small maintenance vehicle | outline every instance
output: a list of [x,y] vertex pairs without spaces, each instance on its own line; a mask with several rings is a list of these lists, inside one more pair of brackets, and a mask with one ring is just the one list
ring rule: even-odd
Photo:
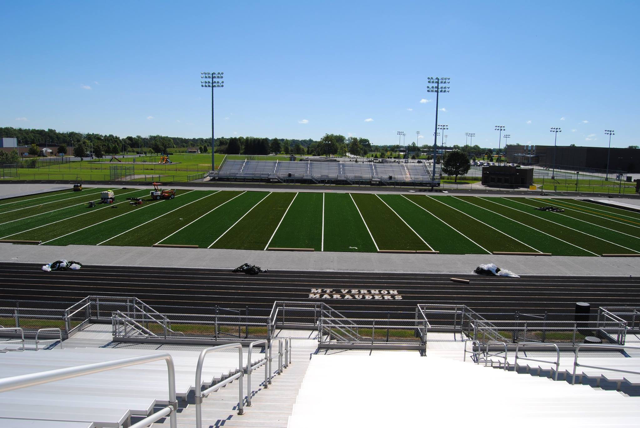
[[115,200],[115,195],[113,191],[112,190],[109,190],[101,192],[101,203],[112,204]]
[[159,186],[163,184],[161,183],[153,182],[154,190],[150,192],[150,195],[153,200],[168,199],[173,199],[175,196],[176,191],[173,189],[159,189]]
[[82,189],[82,184],[74,184],[73,186],[73,190],[74,192],[78,191],[82,191],[83,187]]

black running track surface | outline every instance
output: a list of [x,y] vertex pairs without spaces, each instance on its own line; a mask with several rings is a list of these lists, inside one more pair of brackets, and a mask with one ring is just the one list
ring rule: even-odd
[[[228,270],[101,266],[85,266],[79,271],[43,272],[38,264],[0,263],[0,306],[14,306],[18,300],[21,307],[65,308],[89,295],[118,296],[135,296],[161,312],[175,313],[212,314],[216,305],[224,308],[249,309],[252,315],[267,315],[274,301],[323,301],[346,315],[357,316],[369,316],[374,312],[414,312],[417,303],[454,304],[465,304],[482,314],[505,314],[516,312],[539,313],[545,311],[567,313],[573,312],[576,302],[588,302],[595,308],[602,306],[640,306],[640,278],[624,277],[557,277],[531,276],[520,278],[505,278],[472,276],[456,276],[471,280],[469,284],[452,282],[449,275],[380,273],[284,271],[271,271],[255,276],[235,274]],[[318,294],[322,299],[310,299],[310,294]],[[391,294],[394,289],[398,294]]]

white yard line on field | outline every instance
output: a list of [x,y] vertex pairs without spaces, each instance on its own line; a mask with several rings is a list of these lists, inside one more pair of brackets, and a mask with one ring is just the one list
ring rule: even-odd
[[[631,220],[627,220],[623,219],[615,220],[609,217],[618,215],[617,213],[607,212],[597,210],[606,216],[602,216],[584,211],[582,210],[590,210],[591,208],[569,203],[570,202],[564,202],[564,200],[560,200],[555,202],[562,206],[562,204],[569,205],[573,209],[580,213],[598,218],[603,219],[630,227],[640,229],[639,225],[630,224]],[[535,202],[545,205],[549,205],[547,201],[545,204],[545,200],[534,198],[530,198]]]
[[224,236],[237,224],[247,215],[256,207],[263,201],[273,193],[269,192],[268,194],[257,203],[249,210],[239,219],[221,235],[210,245],[206,248],[210,248]]
[[429,210],[425,208],[408,198],[404,195],[401,195],[407,200],[428,213],[438,220],[468,240],[481,249],[489,254],[493,254],[491,252],[483,247],[467,236],[443,220],[439,217],[430,212]]
[[153,218],[141,224],[131,228],[130,229],[116,235],[97,244],[99,246],[106,242],[107,242],[127,233],[140,227],[145,225],[174,212],[194,203],[198,202],[212,196],[218,192],[214,192],[208,195],[207,195],[185,204],[170,211]]
[[[74,231],[42,243],[39,245],[43,245],[45,244],[59,239],[75,233],[103,223],[107,222],[126,215],[131,214],[135,212],[138,212],[143,209],[157,205],[155,204],[150,204],[139,209],[135,209],[126,213],[121,214],[116,216],[90,225],[80,229],[74,230]],[[179,196],[181,196],[190,192],[186,192]],[[162,200],[160,203],[167,201]]]
[[428,195],[424,195],[427,197],[448,207],[486,226],[512,239],[515,241],[520,243],[532,249],[537,252],[542,253],[542,252],[527,244],[513,237],[486,223],[481,221],[466,213],[462,211],[436,199]]
[[[6,206],[24,202],[47,198],[56,197],[62,195],[64,195],[64,191],[62,191],[55,194],[52,194],[29,199],[24,199],[12,202],[4,203],[0,203],[0,208]],[[76,197],[83,196],[81,195],[77,196],[71,197],[67,199],[72,199]],[[61,200],[66,200],[67,198],[65,198]],[[37,205],[39,204],[35,204],[33,205]]]
[[514,219],[489,209],[465,200],[460,199],[454,196],[453,197],[463,202],[470,204],[474,206],[488,211],[493,214],[498,215],[519,224],[534,230],[538,232],[551,237],[557,240],[575,247],[579,249],[592,254],[599,257],[599,255],[593,252],[572,243],[564,240],[534,227],[520,222]]
[[432,251],[434,251],[434,249],[416,232],[399,214],[393,209],[377,194],[374,195],[382,202],[400,219],[417,237]]
[[153,245],[157,245],[189,226],[204,217],[216,210],[224,205],[241,196],[247,192],[248,191],[243,191],[243,192],[228,200],[209,211],[181,228],[162,239],[155,244]]
[[321,233],[321,252],[325,251],[324,250],[324,240],[325,220],[325,197],[326,193],[324,192],[321,194],[323,195],[322,212],[322,228]]
[[[640,253],[640,251],[634,250],[630,248],[624,246],[590,234],[556,222],[547,219],[512,207],[492,201],[488,201],[503,206],[504,206],[516,211],[532,216],[568,229],[582,234],[622,248],[626,249],[635,253]],[[511,200],[513,202],[531,208],[531,206],[520,202]],[[483,197],[482,199],[489,200]]]
[[265,251],[267,250],[269,245],[274,237],[287,214],[290,208],[297,197],[299,193],[296,193],[294,197],[279,222],[271,237],[265,247],[264,250]]
[[357,210],[369,234],[375,246],[377,251],[380,251],[378,246],[374,238],[373,237],[371,232],[369,228],[356,203],[351,194],[349,192],[349,195]]
[[[87,197],[87,193],[83,195],[75,196],[76,197],[65,198],[61,200],[48,202],[44,203],[39,203],[20,208],[9,211],[0,212],[0,216],[2,214],[6,214],[18,211],[27,209],[32,208],[36,206],[40,206],[55,203],[63,202],[81,197]],[[90,193],[89,195],[97,195],[101,193],[102,192],[99,192],[95,193]]]
[[[125,201],[114,204],[105,206],[89,212],[83,213],[66,218],[56,221],[42,225],[37,226],[30,229],[22,230],[18,232],[8,235],[0,237],[0,239],[4,239],[15,235],[31,231],[39,228],[46,227],[74,218],[94,213],[103,209],[108,208],[111,206],[117,205],[127,202]],[[124,195],[141,191],[138,189],[122,194]]]
[[[616,212],[604,210],[589,206],[586,206],[569,202],[565,202],[565,200],[559,200],[559,202],[565,203],[570,205],[584,209],[588,209],[600,212],[604,214],[615,215],[627,218],[631,220],[638,221],[640,220],[636,217],[631,216]],[[626,211],[619,208],[611,206],[606,207],[622,211]],[[558,201],[558,199],[556,198],[551,199],[551,201]],[[594,205],[598,206],[597,204],[593,203]]]

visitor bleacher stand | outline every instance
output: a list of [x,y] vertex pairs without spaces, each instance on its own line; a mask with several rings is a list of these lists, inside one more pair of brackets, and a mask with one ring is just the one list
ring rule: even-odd
[[223,163],[220,169],[210,177],[214,179],[234,181],[249,181],[295,183],[340,184],[358,184],[369,185],[373,184],[397,186],[439,186],[439,175],[440,169],[438,165],[435,181],[431,176],[431,171],[426,163],[404,163],[399,161],[389,162],[367,162],[312,160],[290,161],[261,161],[244,159],[246,160],[228,160]]

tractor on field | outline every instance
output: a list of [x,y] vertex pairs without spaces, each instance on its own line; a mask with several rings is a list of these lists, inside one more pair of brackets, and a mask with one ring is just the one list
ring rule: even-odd
[[114,202],[115,200],[115,195],[113,191],[111,190],[107,190],[102,192],[101,193],[101,203],[110,204]]
[[150,195],[153,200],[168,199],[173,199],[175,196],[176,191],[173,189],[159,189],[159,187],[163,183],[153,182],[154,190],[150,192]]

